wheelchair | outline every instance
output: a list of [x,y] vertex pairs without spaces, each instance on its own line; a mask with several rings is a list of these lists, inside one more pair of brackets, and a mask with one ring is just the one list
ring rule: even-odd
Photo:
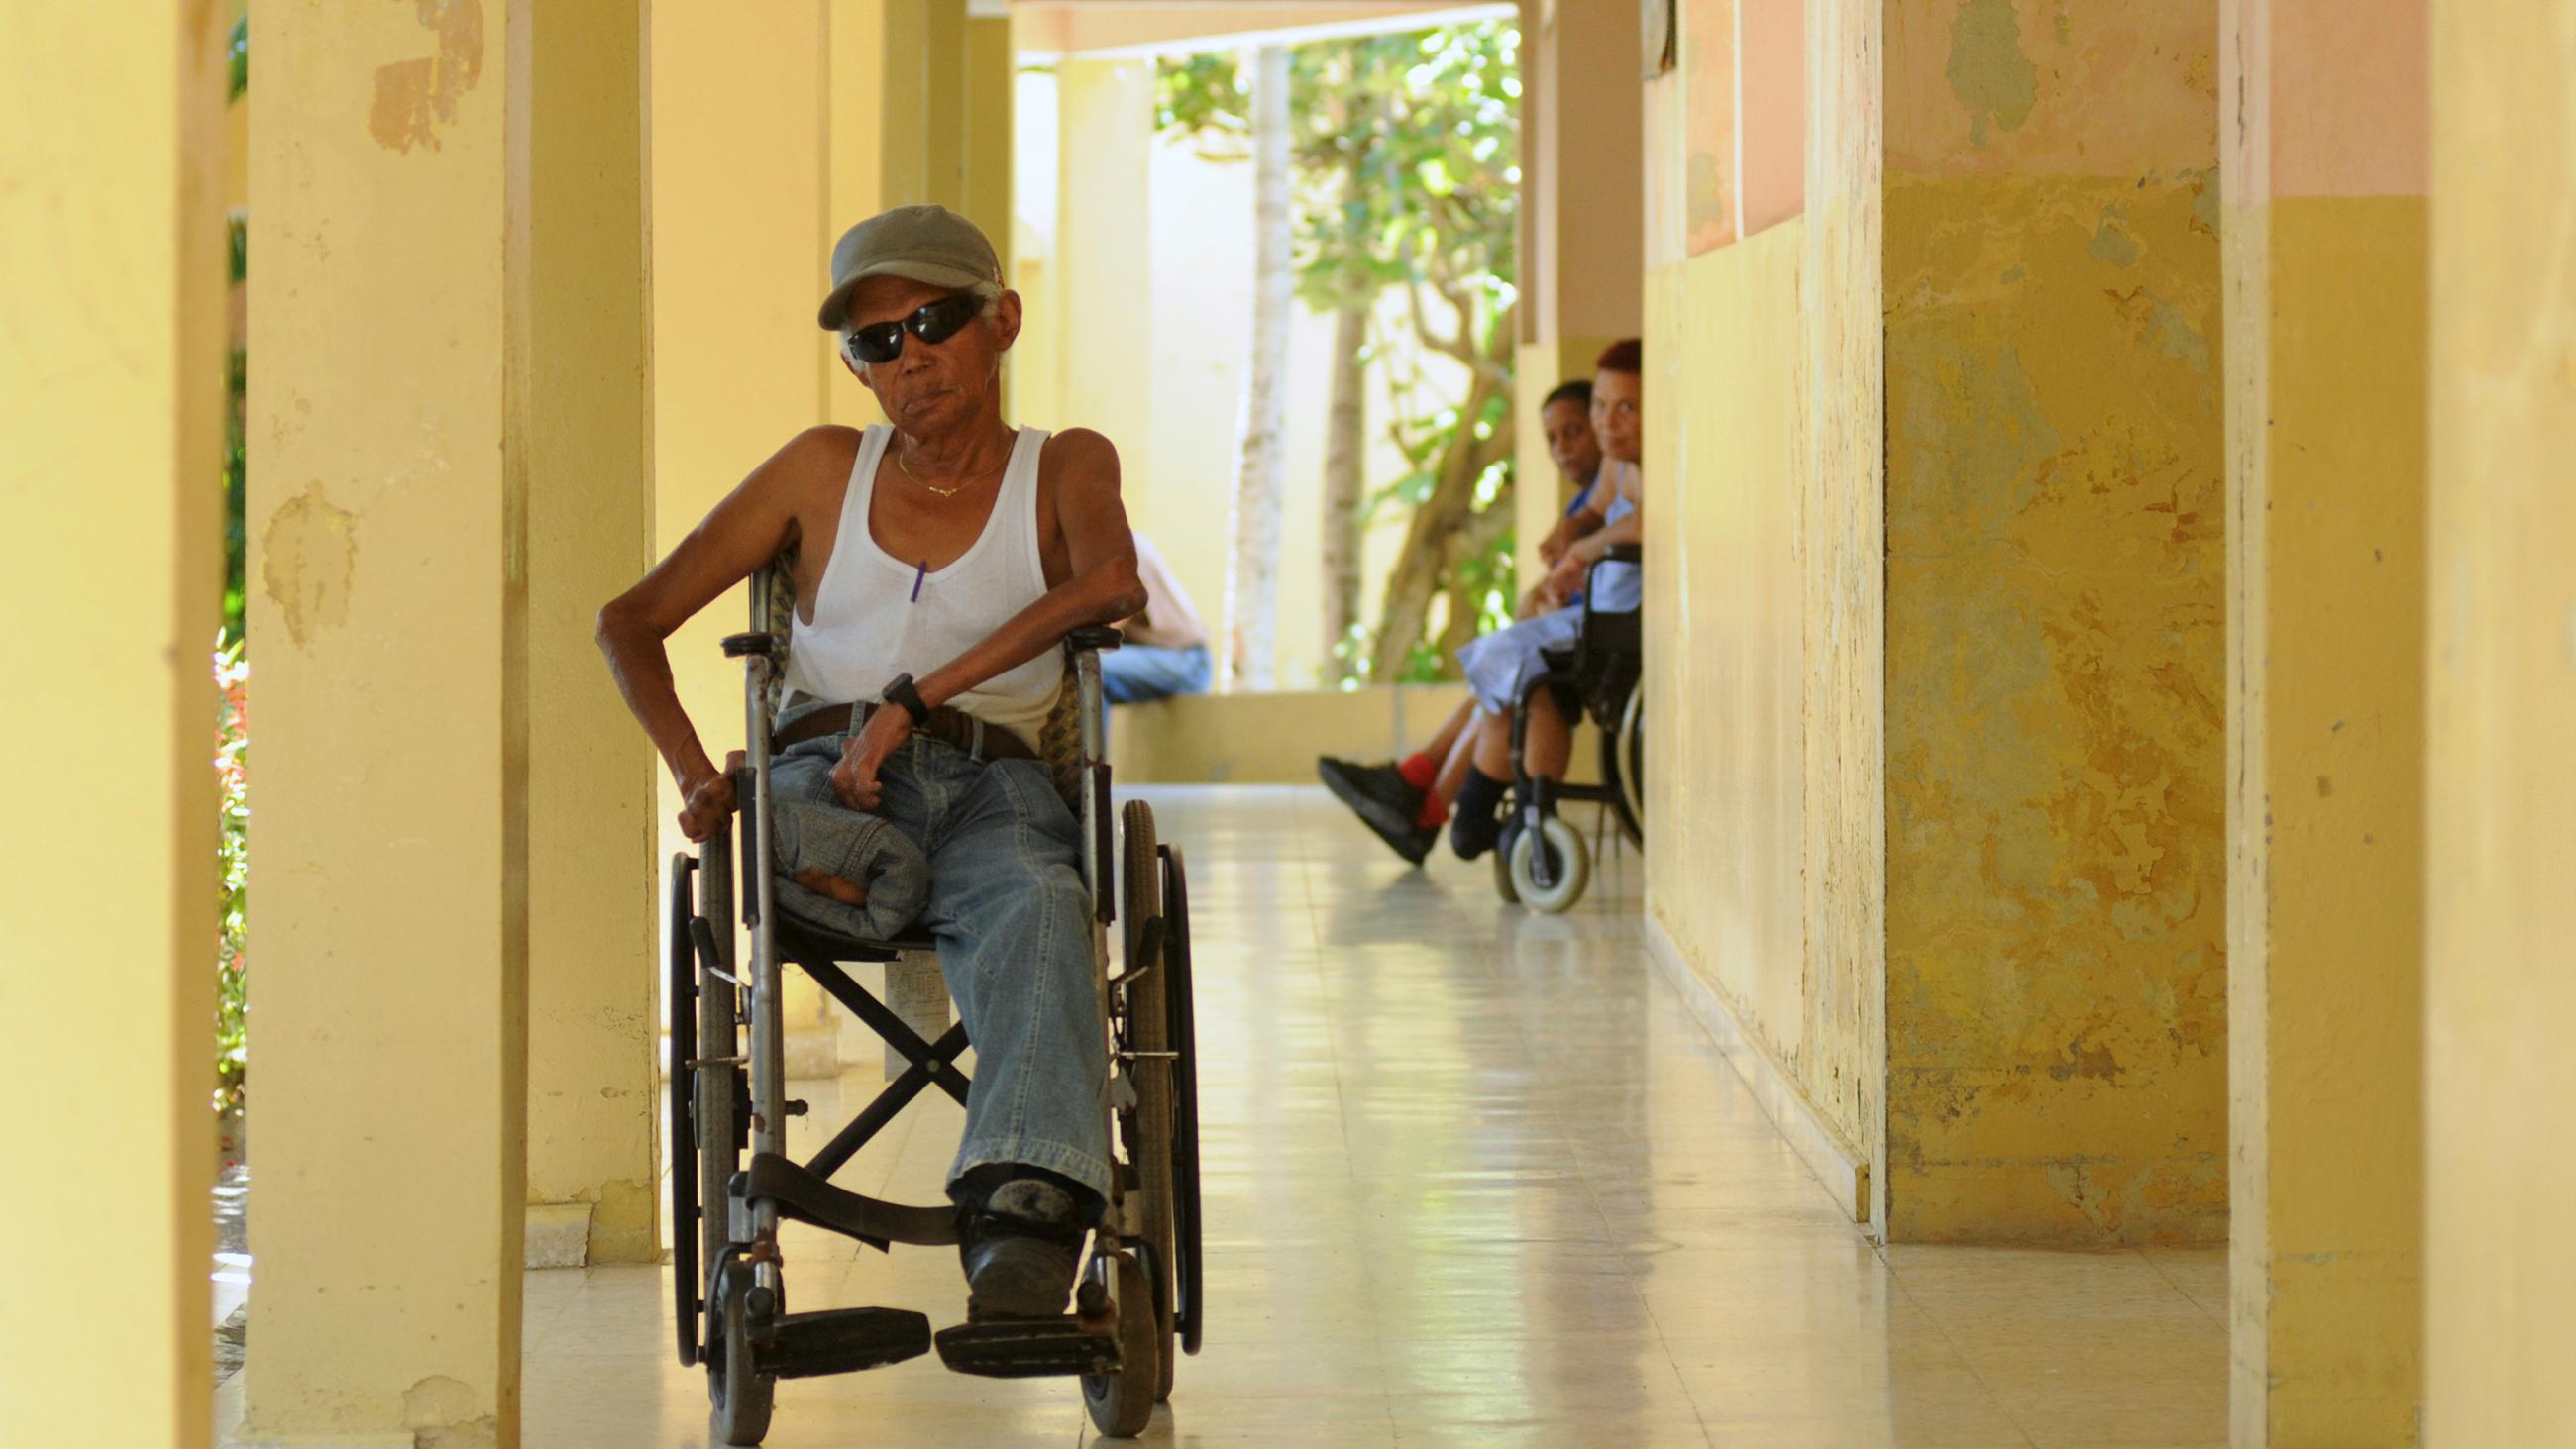
[[[1514,774],[1505,811],[1519,820],[1509,849],[1493,852],[1497,895],[1547,914],[1563,913],[1580,900],[1591,879],[1592,851],[1579,830],[1555,812],[1560,803],[1602,804],[1630,845],[1643,846],[1642,611],[1603,612],[1587,609],[1572,648],[1541,653],[1542,671],[1528,681],[1513,709],[1510,743]],[[1588,719],[1597,730],[1599,785],[1556,784],[1548,791],[1537,790],[1523,762],[1531,697],[1549,689],[1571,729]],[[1641,562],[1640,546],[1614,545],[1596,564]]]
[[[960,1230],[956,1208],[890,1204],[836,1187],[828,1179],[918,1096],[934,1088],[964,1104],[969,1082],[956,1063],[969,1045],[962,1022],[931,1040],[843,968],[861,961],[936,973],[936,945],[926,932],[873,941],[817,929],[774,908],[770,814],[771,727],[780,700],[792,596],[783,559],[754,575],[750,631],[724,641],[746,668],[747,763],[737,776],[738,818],[674,859],[668,899],[670,1186],[677,1348],[681,1364],[707,1368],[712,1430],[726,1445],[757,1445],[768,1431],[777,1380],[867,1370],[937,1351],[951,1370],[1000,1377],[1077,1376],[1092,1422],[1104,1436],[1134,1436],[1172,1391],[1177,1352],[1197,1353],[1204,1325],[1194,1030],[1185,853],[1157,840],[1151,807],[1129,801],[1113,832],[1098,654],[1120,644],[1116,629],[1081,629],[1066,638],[1067,682],[1042,733],[1039,750],[1082,825],[1082,873],[1092,899],[1093,978],[1111,1065],[1112,1194],[1083,1251],[1072,1312],[1054,1320],[974,1320],[933,1333],[925,1313],[886,1306],[789,1313],[778,1236],[782,1221],[805,1223],[889,1252],[892,1245],[954,1246]],[[786,1097],[782,968],[791,962],[876,1033],[907,1066],[806,1162],[786,1155],[786,1121],[807,1107]],[[736,913],[748,942],[748,968],[737,964]],[[1122,937],[1114,974],[1107,936],[1116,924]]]

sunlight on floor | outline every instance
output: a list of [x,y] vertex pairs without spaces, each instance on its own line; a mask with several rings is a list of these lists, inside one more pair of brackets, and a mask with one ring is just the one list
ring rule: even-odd
[[[2216,1445],[2225,1443],[2225,1252],[2061,1253],[1870,1246],[1801,1165],[1642,954],[1634,856],[1614,857],[1576,911],[1551,920],[1497,904],[1486,868],[1442,858],[1428,874],[1408,870],[1318,790],[1208,788],[1142,790],[1189,859],[1198,968],[1209,1281],[1208,1339],[1143,1442],[1277,1446],[1468,1445],[1965,1446]],[[524,1442],[532,1449],[704,1445],[704,1375],[676,1364],[665,1267],[532,1272],[527,1287]],[[959,1378],[928,1357],[868,1374],[781,1383],[770,1446],[1081,1444],[1091,1437],[1074,1383]],[[891,1259],[791,1224],[786,1281],[792,1309],[878,1303],[924,1309],[939,1326],[962,1317],[963,1285],[946,1250],[899,1249]],[[844,1186],[905,1201],[934,1202],[963,1114],[942,1098],[916,1107],[838,1176]],[[804,1133],[835,1126],[876,1084],[861,1070],[797,1089],[814,1103]],[[219,1428],[238,1419],[237,1378],[221,1394]]]

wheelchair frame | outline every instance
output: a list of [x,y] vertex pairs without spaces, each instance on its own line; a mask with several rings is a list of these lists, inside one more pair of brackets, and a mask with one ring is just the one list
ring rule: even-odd
[[[753,576],[751,631],[725,639],[726,655],[745,661],[747,763],[736,779],[743,837],[738,898],[732,822],[673,859],[667,948],[672,1052],[669,1092],[676,1340],[681,1363],[708,1367],[712,1430],[728,1445],[756,1444],[768,1431],[776,1379],[855,1371],[938,1351],[951,1369],[1000,1377],[1079,1374],[1093,1422],[1105,1435],[1135,1435],[1171,1390],[1176,1352],[1197,1353],[1203,1328],[1194,1030],[1184,852],[1157,842],[1149,805],[1127,804],[1122,863],[1113,831],[1098,653],[1121,642],[1116,629],[1078,629],[1063,644],[1081,717],[1076,771],[1084,883],[1092,898],[1093,985],[1109,1048],[1113,1191],[1082,1258],[1073,1313],[1057,1319],[968,1321],[932,1335],[925,1313],[886,1307],[786,1313],[779,1224],[798,1220],[879,1248],[956,1244],[958,1210],[887,1203],[832,1186],[827,1179],[930,1087],[964,1103],[971,1083],[955,1064],[970,1044],[962,1020],[931,1041],[843,969],[845,962],[935,958],[936,944],[924,932],[871,942],[804,925],[775,910],[770,832],[771,696],[788,643],[776,619],[778,563]],[[793,961],[908,1064],[801,1166],[787,1155],[786,1120],[807,1107],[786,1097],[783,963]],[[1125,897],[1121,969],[1111,976],[1107,934]],[[736,905],[750,945],[750,971],[736,969]]]
[[[1600,672],[1642,660],[1642,609],[1601,614],[1587,608],[1571,652],[1541,656],[1546,665],[1515,700],[1510,729],[1510,751],[1514,773],[1509,810],[1524,817],[1511,849],[1495,851],[1496,890],[1505,901],[1525,903],[1546,914],[1560,913],[1578,902],[1589,880],[1591,853],[1579,832],[1557,817],[1535,788],[1524,763],[1530,698],[1542,689],[1574,693],[1581,702],[1569,730],[1588,717],[1598,730],[1600,785],[1555,784],[1552,801],[1606,805],[1629,843],[1643,845],[1642,677],[1631,679],[1612,710],[1601,708],[1595,684]],[[1642,550],[1638,544],[1613,545],[1587,572],[1587,594],[1598,569],[1606,563],[1641,564]]]

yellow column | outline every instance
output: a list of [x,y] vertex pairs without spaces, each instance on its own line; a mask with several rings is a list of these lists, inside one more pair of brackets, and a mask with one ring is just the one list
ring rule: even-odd
[[966,79],[962,119],[965,142],[962,211],[988,234],[1001,257],[1006,277],[1011,275],[1013,178],[1016,69],[1010,21],[997,4],[993,16],[970,11],[965,27]]
[[2421,1401],[2423,846],[2428,91],[2425,0],[2227,0],[2221,26],[2226,162],[2230,763],[2229,964],[2233,1411],[2238,1446],[2409,1443]]
[[1888,1231],[1893,1238],[2086,1243],[2215,1240],[2226,1232],[2225,539],[2217,170],[2216,1],[2061,9],[2009,0],[1902,0],[1885,17],[1886,754]]
[[[263,763],[253,841],[262,1190],[252,1243],[260,1269],[245,1430],[253,1436],[517,1443],[521,1233],[527,1187],[530,901],[563,910],[565,861],[532,873],[532,797],[551,812],[606,802],[604,869],[634,860],[633,757],[612,740],[593,775],[570,766],[573,728],[597,702],[534,672],[572,668],[586,621],[569,600],[638,555],[638,253],[633,236],[640,90],[633,19],[608,2],[481,7],[394,7],[258,12],[253,48],[286,84],[253,89],[252,249],[294,285],[265,290],[252,329],[250,568]],[[608,952],[636,961],[632,886],[596,879],[590,888],[626,900],[602,912]],[[604,1087],[633,1089],[636,1073],[603,1063]],[[632,1001],[610,1052],[632,1051]]]
[[2576,493],[2568,463],[2576,447],[2576,227],[2576,3],[2438,0],[2433,9],[2432,436],[2427,927],[2427,1441],[2441,1449],[2576,1441],[2576,1257],[2567,1251],[2563,1207],[2576,1192],[2576,1062],[2565,1041],[2576,1012],[2576,755],[2576,573]]
[[528,291],[529,389],[542,425],[527,432],[530,981],[528,1201],[564,1225],[554,1261],[656,1262],[655,1118],[655,756],[623,705],[589,638],[596,609],[639,576],[654,556],[650,341],[646,318],[641,16],[637,8],[591,4],[535,32],[550,111],[573,122],[537,128],[530,137],[530,273],[546,282]]
[[[1152,376],[1154,353],[1151,323],[1137,303],[1153,294],[1154,255],[1143,219],[1151,216],[1150,166],[1154,117],[1154,64],[1151,60],[1067,58],[1059,68],[1059,210],[1052,305],[1020,343],[1018,366],[1052,366],[1057,370],[1062,417],[1026,419],[1043,427],[1094,427],[1116,441],[1153,437],[1153,391],[1136,380]],[[1131,517],[1154,517],[1147,460],[1129,440],[1122,478]],[[1220,607],[1201,592],[1203,614]]]
[[[13,623],[0,642],[10,704],[0,711],[0,744],[29,781],[0,892],[12,939],[0,989],[22,1101],[10,1134],[15,1188],[0,1205],[0,1231],[20,1246],[15,1309],[0,1333],[0,1420],[11,1442],[199,1446],[209,1443],[209,1309],[215,796],[210,768],[216,703],[207,661],[219,621],[224,277],[221,195],[225,84],[216,7],[166,4],[155,7],[21,7],[0,72],[0,133],[45,140],[0,154],[0,313],[12,345],[0,350],[0,496],[9,499],[0,545],[0,596]],[[72,1331],[113,1313],[113,1334]]]
[[1523,575],[1535,578],[1536,548],[1569,500],[1548,455],[1540,412],[1544,396],[1565,380],[1592,377],[1593,363],[1606,344],[1641,332],[1644,301],[1643,101],[1638,72],[1634,9],[1616,0],[1536,0],[1523,6],[1523,173],[1528,215],[1522,229],[1520,346],[1515,369],[1516,527]]

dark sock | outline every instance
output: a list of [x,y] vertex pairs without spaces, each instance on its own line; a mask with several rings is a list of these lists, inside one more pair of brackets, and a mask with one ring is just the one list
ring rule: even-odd
[[1076,1222],[1086,1227],[1098,1219],[1106,1205],[1097,1192],[1069,1176],[1044,1168],[1014,1163],[982,1163],[970,1169],[949,1187],[951,1201],[970,1208],[980,1208],[995,1189],[1012,1180],[1032,1178],[1047,1182],[1065,1191],[1075,1203]]
[[1451,830],[1452,848],[1461,859],[1473,860],[1492,848],[1500,832],[1500,806],[1509,782],[1496,779],[1471,766],[1455,800]]

